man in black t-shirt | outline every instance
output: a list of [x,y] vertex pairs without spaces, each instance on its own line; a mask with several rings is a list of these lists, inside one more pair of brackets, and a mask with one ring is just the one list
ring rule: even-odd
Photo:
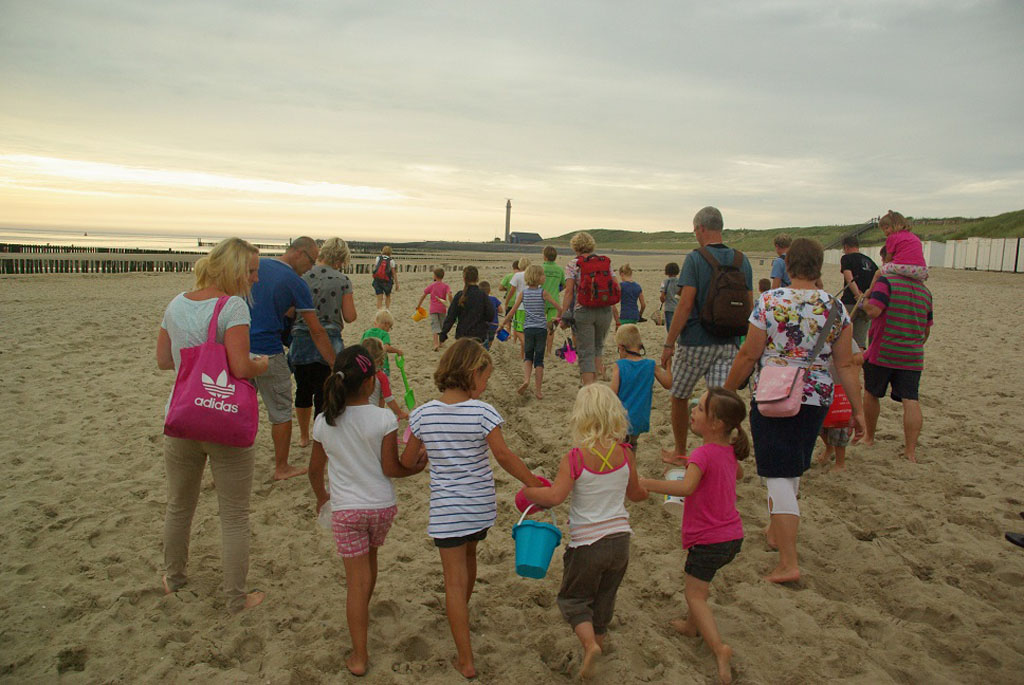
[[[843,255],[840,262],[840,266],[847,288],[843,293],[841,299],[848,312],[852,311],[857,301],[870,287],[874,275],[878,268],[871,258],[859,253],[859,240],[853,236],[847,236],[842,239]],[[867,348],[867,336],[870,320],[863,310],[859,309],[852,319],[853,325],[853,338],[862,351]]]

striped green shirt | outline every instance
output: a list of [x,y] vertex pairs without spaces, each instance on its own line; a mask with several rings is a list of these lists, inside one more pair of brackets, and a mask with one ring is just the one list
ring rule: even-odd
[[873,321],[869,332],[870,342],[865,360],[878,366],[919,371],[924,367],[924,344],[928,327],[932,326],[932,295],[922,282],[905,277],[891,275],[880,277],[869,295],[869,303],[881,309],[882,313]]

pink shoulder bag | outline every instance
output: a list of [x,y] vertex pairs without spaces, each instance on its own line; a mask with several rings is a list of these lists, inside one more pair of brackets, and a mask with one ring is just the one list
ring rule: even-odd
[[828,335],[839,316],[842,304],[835,300],[823,327],[819,332],[817,340],[805,366],[766,366],[761,369],[758,380],[755,399],[758,411],[763,416],[775,418],[793,417],[800,411],[805,381],[809,369],[820,352]]
[[248,380],[235,378],[230,372],[225,345],[216,341],[218,316],[229,298],[225,296],[218,299],[209,324],[207,341],[199,345],[180,349],[180,363],[164,427],[164,434],[171,437],[209,442],[238,447],[248,447],[254,443],[259,421],[256,390]]

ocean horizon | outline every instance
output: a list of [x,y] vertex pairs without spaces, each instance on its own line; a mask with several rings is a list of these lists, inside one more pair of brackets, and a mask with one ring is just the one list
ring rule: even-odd
[[[200,246],[200,242],[216,242],[228,236],[218,235],[188,235],[177,233],[163,233],[148,231],[120,231],[108,229],[94,230],[62,228],[29,228],[0,226],[0,244],[36,245],[41,246],[49,245],[62,247],[146,249],[156,251],[196,251],[204,249],[209,246]],[[251,242],[263,244],[286,245],[288,238],[274,238],[255,236],[242,236]]]

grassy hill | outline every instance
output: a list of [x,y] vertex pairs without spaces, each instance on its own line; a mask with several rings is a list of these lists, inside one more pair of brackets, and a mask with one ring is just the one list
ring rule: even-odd
[[[924,240],[946,241],[971,237],[1024,237],[1024,209],[991,217],[971,218],[960,217],[937,219],[925,218],[913,219],[914,231]],[[747,229],[726,229],[723,236],[726,243],[748,252],[772,252],[772,239],[779,233],[786,232],[796,237],[814,238],[827,245],[856,229],[859,225],[836,225],[832,226],[792,227],[759,230]],[[677,232],[671,231],[649,232],[595,228],[587,230],[593,235],[599,246],[612,249],[663,250],[689,250],[697,247],[693,232]],[[880,229],[874,228],[860,235],[861,245],[883,244],[884,237]],[[557,245],[567,245],[574,232],[551,238],[545,241]]]

